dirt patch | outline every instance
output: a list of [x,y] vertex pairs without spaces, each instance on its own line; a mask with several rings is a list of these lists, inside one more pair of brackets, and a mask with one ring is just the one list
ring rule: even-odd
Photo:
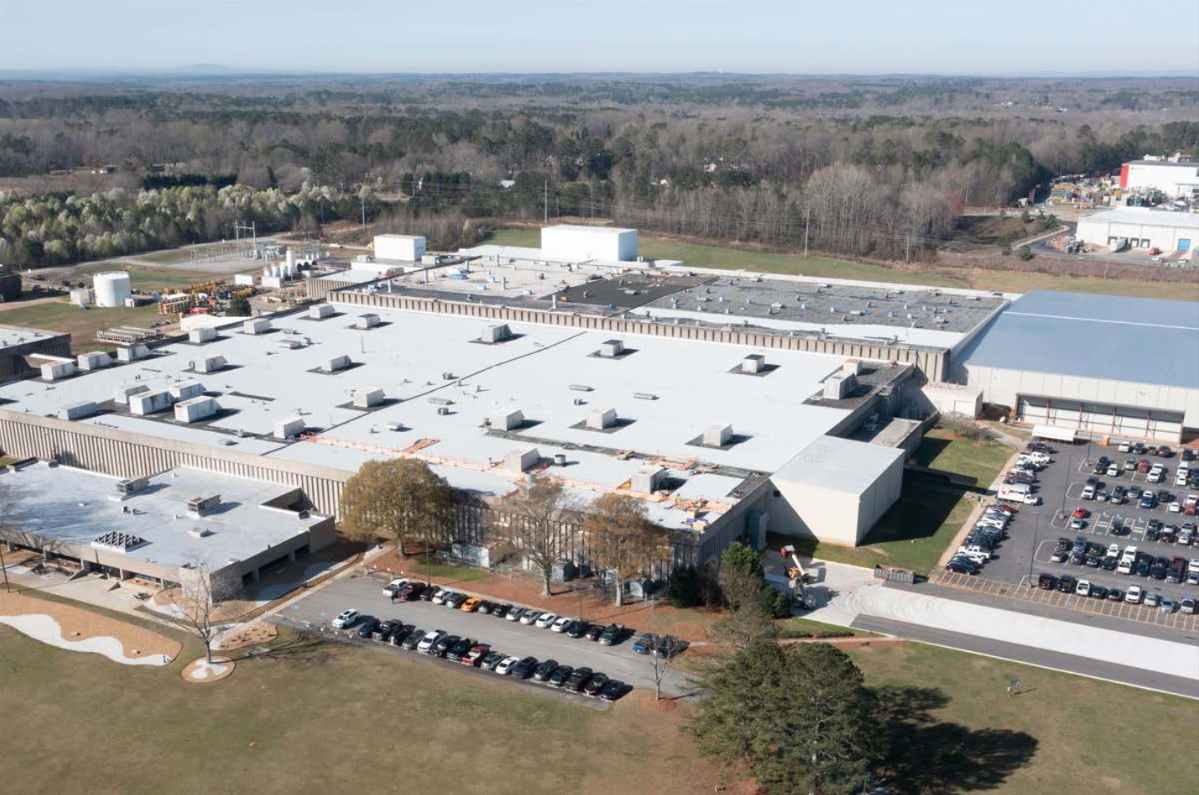
[[639,707],[643,712],[666,713],[672,712],[678,709],[678,702],[672,699],[666,698],[658,700],[655,699],[653,692],[645,692],[640,694],[639,701]]
[[236,665],[230,658],[222,656],[214,656],[210,664],[204,656],[192,661],[182,670],[181,675],[185,682],[197,684],[207,684],[217,682],[229,677],[234,672]]
[[222,631],[213,641],[213,648],[218,648],[224,651],[231,651],[254,645],[265,645],[273,641],[278,636],[278,630],[275,624],[259,620],[244,624],[234,625]]
[[64,640],[75,642],[101,637],[113,638],[121,644],[125,656],[133,659],[163,656],[173,659],[180,653],[182,647],[179,642],[145,628],[94,612],[48,600],[25,596],[19,593],[0,593],[0,615],[12,616],[33,615],[48,615],[58,623]]

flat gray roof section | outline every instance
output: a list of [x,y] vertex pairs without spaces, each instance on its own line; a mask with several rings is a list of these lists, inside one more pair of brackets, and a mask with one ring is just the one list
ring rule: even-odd
[[861,494],[871,487],[887,469],[906,454],[901,449],[825,435],[806,447],[773,476],[773,480],[795,483],[804,483],[835,491],[853,494]]
[[1199,389],[1199,302],[1163,300],[1042,291],[1026,294],[1005,310],[963,350],[962,361],[968,365]]
[[[326,518],[314,515],[302,518],[295,512],[263,505],[296,490],[292,487],[217,474],[190,468],[178,468],[151,477],[147,489],[122,499],[116,488],[120,478],[68,467],[39,462],[0,475],[1,482],[14,492],[17,501],[5,524],[20,531],[42,535],[62,543],[88,547],[96,538],[115,531],[142,538],[146,542],[125,552],[129,558],[172,567],[191,566],[219,571],[234,562],[247,559],[300,534]],[[187,505],[190,498],[220,495],[220,505],[212,512],[198,518],[189,518]],[[194,528],[209,530],[210,534],[201,538],[188,532]]]

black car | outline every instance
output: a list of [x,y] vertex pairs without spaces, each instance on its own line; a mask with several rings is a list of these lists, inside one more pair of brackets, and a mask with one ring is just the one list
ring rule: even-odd
[[611,702],[615,701],[624,695],[628,688],[624,682],[610,679],[600,692],[599,697],[603,700]]
[[358,636],[363,639],[370,639],[373,633],[380,623],[377,618],[370,616],[362,616],[359,620],[357,632]]
[[429,584],[417,595],[420,601],[431,601],[433,597],[439,590],[436,586]]
[[395,622],[389,620],[378,623],[371,633],[371,639],[379,641],[385,641],[390,633],[394,628]]
[[1039,589],[1053,591],[1057,586],[1058,582],[1056,577],[1053,574],[1041,573],[1038,578],[1037,584]]
[[1113,521],[1109,529],[1109,534],[1115,536],[1128,535],[1130,532],[1130,528],[1121,520],[1119,521]]
[[426,634],[424,630],[414,629],[406,635],[401,643],[401,647],[407,650],[415,650],[420,642],[423,640]]
[[594,641],[598,641],[600,638],[604,631],[604,627],[600,625],[590,625],[586,631],[584,636],[587,640]]
[[978,566],[968,559],[962,558],[955,558],[946,564],[946,570],[951,572],[972,575],[977,574],[980,570]]
[[1166,525],[1160,530],[1159,538],[1162,543],[1167,543],[1172,544],[1176,541],[1177,528],[1172,525]]
[[614,623],[609,625],[604,629],[599,638],[600,645],[613,645],[618,643],[623,637],[625,628],[622,624]]
[[1118,566],[1118,558],[1113,556],[1106,556],[1102,562],[1102,568],[1106,571],[1115,571]]
[[1072,552],[1068,562],[1072,565],[1083,565],[1085,561],[1086,557],[1085,553],[1078,550]]
[[687,646],[687,642],[679,639],[671,635],[658,636],[656,643],[653,646],[652,653],[654,657],[663,658],[672,658],[685,650]]
[[566,629],[565,634],[574,639],[578,639],[584,637],[590,626],[587,622],[576,620],[571,623]]
[[480,614],[489,614],[495,605],[491,601],[483,600],[477,605],[476,612]]
[[485,670],[493,670],[507,656],[500,652],[492,651],[487,654],[480,663],[480,667]]
[[540,663],[534,670],[532,676],[534,681],[543,682],[548,680],[558,667],[557,660],[549,659]]
[[461,662],[466,655],[475,644],[474,640],[468,638],[464,638],[459,640],[451,646],[447,648],[445,655],[445,659],[455,662]]
[[1092,585],[1088,595],[1093,598],[1100,599],[1106,599],[1108,594],[1108,590],[1106,587],[1097,585]]
[[461,637],[456,635],[447,635],[435,643],[429,651],[432,656],[439,657],[444,657],[450,648],[461,641]]
[[1108,590],[1107,598],[1109,601],[1122,602],[1125,596],[1124,592],[1117,588],[1112,588]]
[[495,617],[504,618],[511,608],[511,605],[504,603],[496,603],[498,604],[493,604],[490,610],[490,615]]
[[547,681],[550,686],[557,687],[562,687],[573,673],[574,669],[572,666],[563,665],[557,667]]
[[571,692],[579,692],[587,682],[593,676],[593,670],[585,666],[574,670],[562,685],[562,689]]
[[466,594],[455,592],[446,598],[443,603],[448,608],[456,610],[460,609],[463,603],[470,597]]
[[526,656],[513,665],[508,672],[510,676],[521,679],[526,679],[531,676],[538,664],[538,660],[534,657],[530,656]]
[[1148,541],[1155,542],[1160,540],[1161,536],[1161,532],[1160,527],[1148,527],[1145,532],[1145,539]]
[[1077,581],[1072,575],[1063,575],[1059,578],[1057,590],[1064,593],[1073,593],[1076,587]]
[[1169,559],[1162,557],[1158,557],[1153,562],[1150,569],[1150,576],[1158,580],[1165,580],[1170,563]]
[[1152,559],[1146,556],[1138,559],[1135,569],[1135,575],[1142,577],[1147,577],[1150,575],[1152,567]]
[[597,697],[610,680],[604,673],[595,673],[592,677],[582,688],[583,694],[592,697]]

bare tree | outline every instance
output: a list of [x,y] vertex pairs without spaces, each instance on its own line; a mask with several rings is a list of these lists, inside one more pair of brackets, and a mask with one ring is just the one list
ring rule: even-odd
[[185,570],[178,587],[168,592],[171,605],[176,609],[168,615],[171,621],[203,643],[207,662],[212,664],[212,642],[221,629],[216,617],[219,604],[240,592],[240,585],[230,577],[220,577],[198,565]]
[[616,606],[623,606],[624,583],[629,577],[644,573],[670,553],[665,529],[648,520],[645,502],[627,494],[607,493],[596,499],[587,509],[583,524],[596,566],[614,572],[616,588]]
[[3,573],[4,588],[7,593],[11,590],[7,572],[7,565],[3,556],[4,548],[12,537],[12,532],[9,526],[18,510],[19,498],[17,490],[13,488],[9,481],[0,481],[0,569]]
[[383,537],[396,541],[401,555],[406,554],[406,544],[421,543],[426,549],[446,538],[453,519],[454,507],[453,492],[444,478],[435,474],[425,462],[413,458],[366,462],[345,485],[339,500],[344,532],[351,538],[368,541]]
[[674,660],[687,644],[674,636],[649,633],[648,638],[650,645],[650,650],[648,656],[651,663],[651,672],[655,688],[655,701],[661,700],[661,686],[671,671]]
[[525,486],[490,511],[489,524],[492,535],[515,552],[522,555],[534,565],[542,575],[544,596],[550,596],[553,568],[555,563],[566,556],[572,548],[577,532],[577,515],[560,482],[538,477],[532,484]]

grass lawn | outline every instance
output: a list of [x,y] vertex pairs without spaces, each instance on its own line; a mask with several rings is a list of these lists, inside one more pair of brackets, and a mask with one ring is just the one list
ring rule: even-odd
[[449,579],[460,582],[468,582],[482,579],[491,576],[491,572],[485,569],[468,566],[459,566],[449,565],[433,562],[426,568],[424,562],[418,558],[414,558],[407,576],[420,578],[426,576]]
[[973,480],[976,485],[986,488],[992,483],[1014,451],[1002,443],[989,439],[975,440],[960,438],[950,430],[937,427],[927,432],[914,458],[919,465],[945,472],[964,476]]
[[[28,795],[78,791],[127,794],[171,792],[383,792],[431,774],[451,777],[455,793],[608,793],[646,790],[666,795],[712,791],[717,774],[697,756],[682,727],[689,706],[665,714],[640,709],[638,693],[603,713],[517,688],[506,682],[431,665],[422,660],[281,634],[272,656],[240,661],[233,677],[217,685],[188,685],[178,671],[197,651],[194,645],[172,666],[158,669],[118,666],[98,656],[59,651],[0,625],[0,706],[10,728],[0,766],[6,791]],[[941,795],[1053,793],[1057,795],[1149,795],[1184,791],[1178,785],[1199,775],[1199,762],[1175,743],[1191,735],[1195,706],[1191,701],[919,644],[849,649],[880,698],[878,734],[892,749],[887,769],[898,792]],[[1022,680],[1015,697],[1004,691],[1010,678]]]
[[[818,257],[805,258],[800,255],[743,250],[730,245],[685,243],[643,235],[639,239],[640,254],[647,257],[681,259],[691,266],[720,268],[884,282],[966,287],[983,290],[1024,293],[1033,290],[1051,290],[1199,301],[1199,285],[1066,276],[993,270],[980,268],[963,272],[961,279],[896,271],[882,266]],[[495,244],[528,247],[540,247],[539,229],[497,229],[486,242]]]
[[[849,649],[871,687],[881,688],[884,715],[888,715],[896,753],[892,766],[899,791],[947,795],[985,791],[997,795],[1149,795],[1186,792],[1199,774],[1199,756],[1181,750],[1178,739],[1193,736],[1196,702],[921,644]],[[1015,696],[1006,695],[1007,683],[1017,677],[1021,683]]]
[[229,792],[371,793],[412,790],[430,776],[451,782],[454,793],[596,793],[651,791],[668,795],[712,790],[716,774],[700,761],[679,727],[678,713],[661,714],[641,710],[635,695],[603,713],[487,677],[449,670],[417,659],[380,654],[336,643],[301,641],[285,631],[276,645],[276,656],[241,661],[233,677],[219,685],[189,685],[178,674],[189,653],[164,670],[120,666],[95,655],[58,651],[0,625],[0,705],[9,727],[0,766],[5,792],[28,794],[73,792],[134,794]]
[[798,617],[792,617],[777,622],[780,638],[821,637],[872,637],[876,634]]
[[72,348],[77,353],[101,349],[110,349],[114,346],[95,342],[95,335],[100,329],[123,325],[148,326],[160,317],[157,304],[134,308],[95,308],[84,310],[64,300],[60,302],[43,303],[3,312],[0,316],[0,322],[10,325],[25,326],[70,333],[72,337]]
[[[206,272],[168,268],[142,267],[110,263],[105,264],[81,266],[72,270],[70,277],[72,282],[82,281],[90,284],[92,275],[99,272],[126,271],[130,274],[130,282],[132,289],[144,292],[162,292],[193,284],[208,282],[214,279],[231,278],[226,274],[214,274]],[[165,256],[179,252],[167,251],[158,253]],[[137,260],[149,260],[151,256],[138,256]]]
[[926,478],[914,477],[905,481],[902,495],[869,533],[862,545],[853,548],[820,543],[813,540],[788,538],[788,543],[793,543],[799,554],[854,565],[872,568],[878,564],[897,566],[926,574],[934,567],[946,547],[969,516],[971,505],[964,492],[929,482]]

